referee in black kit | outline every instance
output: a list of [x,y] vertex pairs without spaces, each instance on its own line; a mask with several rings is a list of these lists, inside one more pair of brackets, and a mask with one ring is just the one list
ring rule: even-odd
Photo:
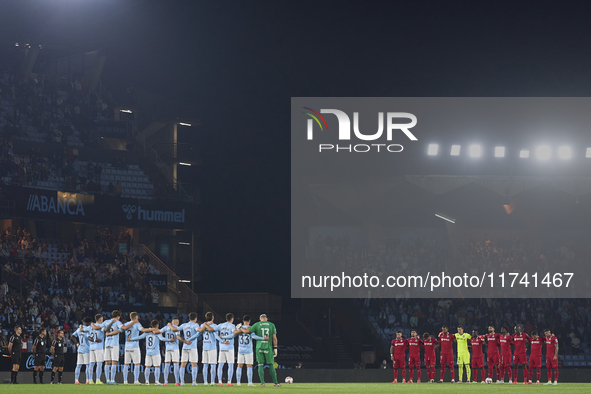
[[54,358],[53,361],[53,369],[51,375],[51,384],[55,383],[54,381],[56,372],[58,372],[58,384],[62,384],[62,377],[64,365],[64,355],[66,344],[64,338],[64,329],[59,329],[57,333],[57,338],[53,342],[51,348],[51,353]]
[[41,328],[38,336],[33,343],[34,365],[33,380],[36,385],[37,383],[37,375],[39,372],[40,383],[43,384],[43,378],[45,366],[46,359],[47,339],[47,331],[45,328]]
[[19,326],[15,326],[14,334],[11,338],[9,343],[8,350],[11,355],[12,366],[11,377],[11,384],[17,384],[17,377],[21,361],[22,349],[22,338],[21,336],[22,332],[22,328]]

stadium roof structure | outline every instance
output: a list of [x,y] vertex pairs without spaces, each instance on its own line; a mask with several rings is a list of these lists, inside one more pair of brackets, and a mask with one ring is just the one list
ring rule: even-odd
[[411,175],[363,182],[336,184],[309,184],[309,190],[317,204],[321,225],[335,225],[358,224],[366,222],[378,223],[385,226],[441,226],[447,223],[435,217],[436,212],[455,219],[460,224],[468,227],[553,228],[565,226],[571,228],[588,228],[591,218],[591,178],[546,177],[462,176],[431,175],[427,176]]

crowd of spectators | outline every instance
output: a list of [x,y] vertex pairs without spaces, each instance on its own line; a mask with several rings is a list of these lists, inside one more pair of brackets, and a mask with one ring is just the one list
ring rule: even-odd
[[[142,280],[143,275],[157,272],[147,258],[142,258],[133,252],[130,233],[111,234],[108,229],[97,227],[94,239],[91,243],[77,234],[72,242],[57,244],[43,242],[33,238],[25,229],[8,229],[1,234],[0,265],[3,281],[0,290],[0,330],[10,330],[16,325],[21,325],[28,334],[42,327],[55,330],[62,327],[68,334],[86,317],[100,313],[109,305],[115,305],[119,308],[153,305],[154,299],[158,300],[157,291]],[[16,289],[16,282],[23,288]]]

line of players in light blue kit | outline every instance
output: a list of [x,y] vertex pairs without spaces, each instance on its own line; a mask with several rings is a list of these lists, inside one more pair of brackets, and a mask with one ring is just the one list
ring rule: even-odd
[[[171,362],[174,369],[175,385],[184,386],[187,364],[191,364],[192,385],[197,387],[198,361],[197,341],[202,340],[202,357],[204,385],[214,386],[217,374],[218,385],[223,386],[222,377],[224,366],[228,363],[228,373],[227,386],[233,386],[232,382],[234,371],[234,339],[238,336],[238,353],[236,375],[237,385],[240,387],[243,367],[246,363],[248,385],[252,387],[253,365],[253,339],[260,340],[265,339],[252,333],[245,333],[240,330],[241,326],[246,329],[250,323],[250,316],[244,316],[243,324],[233,325],[233,314],[227,314],[225,323],[215,325],[213,313],[209,312],[205,315],[206,321],[202,324],[197,323],[197,313],[189,313],[189,322],[180,325],[178,317],[173,318],[171,323],[161,329],[157,320],[151,321],[151,327],[145,329],[139,322],[139,315],[135,312],[130,313],[130,322],[124,324],[120,322],[121,312],[117,310],[112,312],[111,319],[104,321],[103,315],[96,315],[94,324],[90,318],[86,318],[73,335],[77,338],[78,346],[77,366],[75,372],[75,384],[80,385],[79,379],[82,366],[86,365],[86,384],[104,384],[101,380],[103,367],[107,384],[118,384],[115,380],[119,358],[120,334],[125,333],[125,345],[123,375],[124,384],[128,384],[129,367],[133,363],[134,384],[139,385],[141,355],[139,345],[139,340],[145,340],[145,385],[149,385],[151,367],[154,367],[155,384],[160,386],[161,363],[160,341],[165,342],[164,385],[168,385]],[[96,380],[93,380],[93,372],[96,365]],[[179,342],[183,343],[182,352],[179,352]]]

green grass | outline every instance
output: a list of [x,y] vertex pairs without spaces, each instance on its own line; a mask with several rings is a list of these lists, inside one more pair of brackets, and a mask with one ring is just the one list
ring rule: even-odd
[[197,387],[188,386],[180,387],[170,386],[166,387],[150,385],[151,386],[126,386],[122,385],[114,386],[76,386],[72,384],[54,385],[46,384],[42,386],[37,385],[23,384],[8,386],[0,386],[6,393],[29,393],[37,391],[43,393],[78,394],[82,392],[87,393],[128,393],[132,391],[139,393],[168,391],[173,392],[181,391],[185,392],[198,390],[203,393],[207,391],[226,392],[230,391],[251,392],[287,391],[291,393],[304,393],[308,394],[323,393],[353,394],[358,393],[369,393],[373,394],[398,392],[409,393],[472,393],[476,392],[505,393],[520,393],[524,391],[535,392],[546,392],[591,393],[591,383],[560,383],[556,386],[516,385],[511,385],[457,384],[446,383],[440,384],[430,384],[424,383],[416,384],[368,383],[295,383],[291,385],[284,384],[280,389],[268,384],[264,388],[259,386],[249,387],[244,384],[240,387],[205,387],[201,385]]

